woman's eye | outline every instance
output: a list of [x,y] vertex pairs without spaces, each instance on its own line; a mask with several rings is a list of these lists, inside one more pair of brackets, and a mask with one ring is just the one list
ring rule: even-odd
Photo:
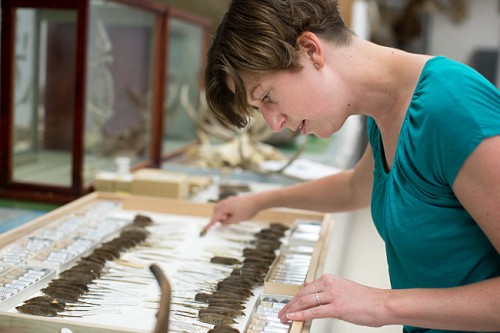
[[267,94],[262,98],[262,102],[268,102],[269,100],[269,94]]

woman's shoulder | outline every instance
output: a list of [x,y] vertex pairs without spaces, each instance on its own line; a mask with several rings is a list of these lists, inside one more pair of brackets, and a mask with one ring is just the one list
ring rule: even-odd
[[418,86],[408,112],[407,130],[413,144],[418,141],[418,150],[423,153],[421,168],[430,167],[425,156],[430,155],[442,161],[433,166],[441,166],[445,169],[439,172],[443,178],[448,178],[451,184],[459,168],[465,159],[484,138],[500,134],[500,95],[499,90],[473,69],[468,66],[444,57],[436,57],[429,60],[424,69]]
[[498,94],[498,89],[477,71],[468,65],[443,56],[436,56],[429,59],[426,63],[422,71],[419,83],[425,87],[430,87],[435,91],[441,93],[445,89],[459,97],[465,95],[463,94],[469,91],[462,91],[462,89],[475,89],[496,91]]
[[444,115],[448,115],[456,117],[473,117],[479,114],[476,110],[492,109],[498,111],[500,108],[500,93],[495,86],[474,69],[467,65],[442,56],[439,56],[429,59],[423,69],[412,100],[412,106],[417,110],[426,110],[425,116],[434,116],[441,117]]

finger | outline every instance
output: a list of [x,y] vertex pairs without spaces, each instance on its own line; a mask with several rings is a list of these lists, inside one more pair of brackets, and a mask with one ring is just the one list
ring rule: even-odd
[[208,224],[205,225],[202,229],[200,233],[200,237],[201,237],[205,236],[208,231],[217,221],[212,219],[211,219]]
[[242,221],[240,217],[234,214],[230,215],[227,215],[224,219],[219,222],[224,225],[236,224]]
[[212,226],[210,225],[207,224],[207,225],[203,227],[199,234],[199,237],[204,237],[207,233],[209,229]]
[[[303,288],[299,290],[299,291],[281,310],[277,315],[281,318],[286,312],[290,311],[290,309],[294,308],[296,303],[300,303],[303,302],[303,298],[315,293],[317,289],[315,288],[318,288],[314,285],[314,281],[312,282],[307,282],[305,283]],[[296,309],[299,310],[299,308]]]
[[300,291],[279,311],[278,316],[280,318],[285,318],[286,315],[289,311],[294,305],[296,303],[300,301],[301,296],[302,292]]
[[320,293],[311,293],[306,295],[300,296],[295,296],[292,301],[291,301],[278,313],[278,317],[279,317],[282,323],[286,323],[290,318],[288,318],[288,314],[306,310],[323,305]]
[[319,318],[326,318],[331,317],[331,316],[327,307],[325,306],[315,306],[308,309],[300,311],[292,312],[290,312],[286,314],[286,320],[289,321],[289,320],[294,321],[307,321]]
[[200,233],[200,235],[201,237],[206,235],[206,234],[211,227],[218,222],[222,224],[226,224],[229,222],[227,222],[229,215],[225,214],[226,215],[222,215],[222,217],[218,217],[218,215],[214,215],[210,220],[203,228]]
[[221,217],[220,219],[217,215],[213,215],[211,219],[208,224],[205,225],[202,229],[200,233],[200,237],[203,237],[213,225],[217,223],[217,222],[224,223],[227,217],[227,215],[223,215],[222,219]]

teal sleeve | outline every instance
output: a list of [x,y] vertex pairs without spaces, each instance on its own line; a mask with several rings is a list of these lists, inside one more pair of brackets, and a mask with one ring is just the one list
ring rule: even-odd
[[423,113],[418,113],[419,105],[413,105],[417,111],[413,113],[409,121],[423,125],[410,127],[416,131],[423,130],[418,136],[420,141],[415,150],[422,164],[418,167],[433,181],[452,187],[459,170],[467,158],[482,141],[486,138],[500,134],[500,94],[497,88],[471,68],[452,61],[446,61],[443,75],[433,75],[431,70],[424,74],[433,76],[432,84],[420,88],[425,91],[415,92],[422,95],[421,99],[417,98],[415,103],[421,103],[420,107],[427,107],[430,111]]

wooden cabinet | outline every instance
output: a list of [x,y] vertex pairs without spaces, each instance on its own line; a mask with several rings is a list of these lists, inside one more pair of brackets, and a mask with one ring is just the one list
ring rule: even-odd
[[[15,199],[64,203],[90,192],[95,171],[115,171],[115,158],[124,156],[130,158],[132,167],[159,166],[162,160],[174,154],[193,141],[194,137],[181,138],[174,148],[165,149],[164,143],[167,139],[174,142],[183,131],[175,111],[166,109],[173,97],[168,94],[175,83],[189,81],[196,93],[201,83],[210,22],[151,0],[55,0],[47,1],[25,0],[2,0],[0,128],[0,196]],[[185,58],[179,57],[179,52],[185,52]]]

